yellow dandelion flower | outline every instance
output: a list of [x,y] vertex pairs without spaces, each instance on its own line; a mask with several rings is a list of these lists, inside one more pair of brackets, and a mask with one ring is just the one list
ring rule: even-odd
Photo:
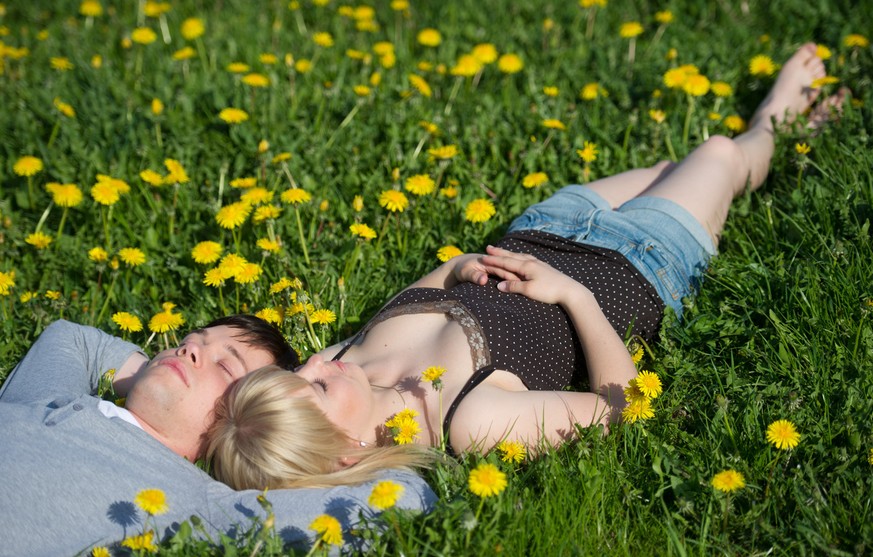
[[447,370],[441,366],[430,366],[422,372],[422,377],[425,381],[433,383],[439,380],[442,376]]
[[816,46],[816,55],[823,60],[829,60],[832,56],[832,51],[826,45],[818,44]]
[[49,236],[42,232],[35,232],[30,234],[25,238],[25,242],[33,246],[37,249],[40,250],[44,249],[50,245],[53,240],[51,236]]
[[235,253],[224,255],[219,264],[219,268],[222,269],[225,278],[230,278],[235,276],[243,271],[248,262],[245,258]]
[[651,407],[651,403],[649,399],[645,397],[641,398],[635,398],[629,402],[622,411],[622,416],[623,420],[629,423],[634,423],[639,420],[643,420],[648,419],[654,416],[654,412]]
[[94,547],[90,553],[91,557],[112,557],[107,547],[99,546],[98,547]]
[[154,516],[166,513],[168,510],[165,493],[159,489],[145,489],[140,491],[134,499],[134,503],[145,512]]
[[163,310],[152,317],[149,322],[148,326],[151,331],[160,334],[176,330],[184,324],[184,317],[179,313],[173,313],[169,310]]
[[272,253],[277,253],[281,249],[281,245],[279,241],[274,239],[266,238],[259,238],[256,242],[256,246],[264,251]]
[[521,58],[517,54],[508,53],[499,57],[497,61],[497,66],[500,71],[507,74],[514,74],[519,72],[524,68],[524,64]]
[[231,180],[230,185],[231,187],[241,189],[247,189],[253,187],[257,184],[257,179],[254,177],[242,177]]
[[548,182],[549,178],[545,172],[535,172],[527,175],[523,178],[522,183],[522,187],[530,189],[539,187]]
[[320,541],[328,545],[341,546],[343,542],[341,525],[337,519],[327,514],[322,514],[314,519],[309,526],[310,529],[314,530],[319,537]]
[[635,351],[631,354],[632,360],[635,366],[639,364],[642,359],[644,355],[644,351],[642,346],[638,346]]
[[164,162],[169,174],[164,178],[164,182],[169,184],[176,183],[181,184],[189,182],[189,178],[182,164],[177,160],[167,158]]
[[241,79],[243,83],[252,87],[260,88],[264,88],[270,86],[270,82],[269,78],[265,75],[258,73],[250,73],[246,75]]
[[769,56],[765,55],[756,55],[749,61],[749,71],[752,76],[771,76],[776,72],[777,66]]
[[83,199],[83,194],[80,188],[75,184],[59,184],[54,182],[46,184],[45,188],[52,196],[53,202],[60,207],[74,207],[79,205]]
[[208,286],[215,288],[223,286],[227,277],[225,275],[224,270],[219,267],[216,267],[205,272],[204,274],[203,283]]
[[150,27],[138,27],[132,31],[130,37],[133,42],[138,44],[145,45],[153,43],[157,38],[157,34]]
[[287,152],[280,152],[274,156],[271,160],[272,164],[277,164],[291,159],[292,157],[291,153]]
[[643,370],[639,373],[635,380],[636,385],[643,394],[648,398],[653,399],[658,397],[662,392],[662,385],[659,376],[652,372]]
[[438,260],[442,262],[446,262],[455,257],[463,254],[464,252],[457,247],[453,245],[447,245],[438,249],[436,255]]
[[192,59],[196,56],[196,50],[189,46],[186,46],[174,52],[171,57],[175,61],[180,61]]
[[406,418],[398,421],[397,425],[393,428],[397,431],[393,438],[398,445],[410,444],[414,443],[421,431],[421,428],[417,421],[412,418]]
[[160,2],[152,0],[146,0],[143,11],[146,17],[157,18],[161,15],[170,11],[171,10],[171,6],[169,2]]
[[580,98],[587,101],[591,101],[596,99],[601,96],[603,97],[607,96],[606,90],[601,87],[597,82],[591,82],[584,85],[580,91]]
[[273,192],[261,187],[255,187],[249,189],[242,194],[240,200],[251,205],[260,205],[270,203],[274,196]]
[[252,206],[244,202],[237,202],[225,206],[220,209],[216,215],[216,221],[222,228],[229,229],[234,229],[239,227],[245,222],[252,210]]
[[74,118],[76,115],[75,109],[69,104],[57,97],[53,99],[53,105],[60,113],[69,118]]
[[98,182],[92,186],[90,194],[97,203],[108,206],[112,205],[119,201],[120,195],[118,188],[114,187],[110,182]]
[[792,449],[798,445],[800,440],[800,435],[797,431],[794,424],[790,421],[782,419],[773,422],[767,427],[766,435],[767,441],[772,444],[778,449],[783,450],[787,450]]
[[318,309],[309,316],[312,323],[325,325],[330,324],[336,321],[336,314],[332,310],[324,309]]
[[471,52],[472,56],[482,64],[490,64],[495,62],[498,58],[498,52],[495,46],[490,43],[481,43],[474,46]]
[[457,146],[451,143],[450,145],[440,146],[428,149],[428,154],[432,159],[441,160],[448,160],[458,155],[459,151]]
[[869,464],[873,465],[873,448],[871,448],[869,452],[868,461]]
[[146,256],[143,251],[137,248],[127,247],[119,250],[118,256],[124,263],[131,267],[136,267],[146,262]]
[[283,291],[294,286],[294,282],[286,277],[283,277],[278,281],[272,284],[270,288],[270,294],[275,294]]
[[236,108],[230,107],[221,110],[218,116],[222,120],[229,124],[239,124],[249,119],[249,115],[244,110]]
[[545,95],[549,97],[557,97],[559,93],[559,88],[555,86],[545,86],[541,89]]
[[134,551],[145,551],[151,553],[156,552],[158,548],[154,541],[154,532],[150,530],[142,534],[126,537],[121,543],[121,545]]
[[633,38],[638,36],[643,33],[644,29],[641,23],[634,21],[629,21],[631,22],[626,22],[621,25],[619,31],[619,35],[623,38]]
[[[38,293],[33,291],[27,291],[22,293],[19,299],[21,303],[26,303],[38,297]],[[9,293],[8,291],[4,292],[1,288],[0,291],[0,295],[8,295]]]
[[555,119],[546,119],[542,121],[542,125],[547,128],[552,129],[562,130],[566,130],[566,126],[561,120]]
[[688,76],[682,87],[686,93],[692,96],[704,96],[710,89],[710,80],[706,77],[700,74],[696,74]]
[[45,298],[52,300],[59,300],[61,297],[61,292],[56,290],[47,290],[45,294]]
[[306,59],[300,59],[295,62],[294,67],[297,72],[303,74],[307,73],[312,69],[312,64],[310,60]]
[[162,114],[164,110],[164,104],[161,100],[157,98],[153,98],[150,103],[150,109],[153,115],[158,116]]
[[798,155],[806,155],[810,153],[811,149],[811,148],[808,144],[804,143],[796,143],[795,145],[795,149]]
[[745,487],[745,481],[743,475],[739,472],[733,469],[729,469],[718,473],[712,478],[711,483],[714,489],[727,493],[738,490]]
[[88,257],[91,261],[96,262],[104,262],[108,260],[108,253],[104,248],[100,247],[93,247],[88,252]]
[[236,282],[240,284],[253,284],[259,279],[263,271],[262,267],[259,264],[251,262],[247,262],[235,273],[233,277]]
[[453,185],[449,185],[440,189],[440,195],[448,199],[453,199],[458,196],[459,191],[457,187]]
[[180,30],[183,37],[187,40],[192,41],[202,36],[205,32],[205,24],[202,19],[193,17],[183,20]]
[[142,330],[142,323],[138,317],[128,312],[117,312],[111,316],[111,320],[118,325],[121,330],[127,332],[138,332]]
[[415,74],[409,74],[408,79],[411,85],[423,96],[429,98],[432,96],[432,90],[430,86],[424,78]]
[[244,73],[249,72],[251,68],[249,65],[242,62],[232,62],[226,66],[226,70],[231,73]]
[[280,198],[283,202],[295,205],[304,203],[310,201],[312,197],[311,194],[300,188],[292,188],[283,192],[280,196]]
[[868,38],[863,35],[857,34],[850,34],[845,37],[844,36],[843,45],[849,48],[866,48],[869,46],[869,42]]
[[741,117],[737,115],[730,115],[724,118],[723,123],[729,130],[736,132],[743,132],[746,128],[746,124],[745,120]]
[[103,13],[103,8],[100,2],[96,0],[83,0],[80,5],[79,9],[79,13],[84,16],[89,17],[100,17]]
[[278,218],[281,214],[282,210],[281,207],[274,205],[263,205],[256,208],[252,218],[255,223],[261,223],[267,220]]
[[817,78],[813,80],[810,86],[811,88],[816,89],[820,88],[824,86],[839,83],[839,78],[832,76],[822,76],[824,77]]
[[388,509],[396,505],[397,501],[404,491],[404,487],[401,485],[389,480],[384,480],[375,484],[368,499],[370,505],[379,510],[383,510]]
[[13,166],[13,170],[17,175],[29,177],[34,175],[43,170],[44,166],[42,160],[36,157],[27,155],[19,158]]
[[0,271],[0,295],[7,296],[9,295],[10,291],[15,285],[15,271],[4,272]]
[[352,207],[355,212],[361,212],[364,207],[364,203],[362,195],[355,195],[352,202]]
[[594,142],[584,141],[582,149],[577,149],[577,154],[584,162],[589,163],[593,162],[597,159],[598,151],[597,146]]
[[471,77],[477,74],[483,67],[483,63],[471,54],[462,54],[457,60],[454,66],[449,71],[450,74],[456,76]]
[[666,118],[666,114],[663,110],[657,109],[650,109],[648,113],[650,118],[659,124],[664,122]]
[[470,202],[465,209],[465,219],[470,222],[476,223],[480,223],[488,221],[493,216],[496,214],[496,210],[492,202],[485,198],[479,198]]
[[424,174],[420,174],[409,177],[405,182],[404,189],[417,196],[422,196],[431,194],[435,189],[435,181],[428,175]]
[[366,240],[371,240],[376,238],[377,234],[374,229],[367,225],[363,223],[354,223],[350,225],[350,232],[355,236],[362,238]]
[[711,89],[714,94],[718,97],[730,97],[733,93],[733,87],[729,84],[725,82],[721,81],[716,81],[711,84]]
[[667,24],[671,23],[674,19],[673,13],[669,10],[656,11],[654,18],[657,22],[661,24]]
[[66,57],[50,57],[50,66],[54,69],[61,71],[67,71],[71,70],[75,67],[70,60]]
[[402,192],[395,190],[387,190],[380,193],[379,202],[380,206],[391,212],[403,212],[408,205],[408,199]]
[[318,32],[313,35],[313,41],[316,45],[327,48],[334,46],[334,40],[331,34],[327,32]]
[[501,454],[501,460],[508,463],[510,462],[518,464],[526,458],[526,448],[521,442],[503,441],[497,445],[497,449]]
[[199,264],[211,264],[218,260],[223,250],[222,245],[214,241],[201,241],[192,248],[191,255],[194,261]]
[[147,169],[140,172],[139,177],[145,182],[155,187],[158,187],[164,184],[164,177],[158,173],[149,169]]
[[438,30],[431,28],[425,28],[417,33],[416,39],[419,44],[429,47],[436,47],[441,43],[442,39],[440,32]]
[[493,464],[489,463],[482,463],[470,472],[468,480],[468,486],[471,492],[480,497],[489,497],[498,495],[503,492],[507,485],[506,475]]
[[265,308],[255,313],[256,316],[270,323],[277,325],[281,324],[282,318],[280,311],[274,308]]
[[259,56],[259,60],[262,64],[269,65],[274,65],[278,63],[278,58],[275,54],[271,53],[261,53]]

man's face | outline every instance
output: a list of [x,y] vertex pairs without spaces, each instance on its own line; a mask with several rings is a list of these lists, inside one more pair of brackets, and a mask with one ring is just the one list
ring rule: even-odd
[[200,436],[207,430],[215,403],[233,381],[260,367],[274,363],[274,359],[267,350],[248,345],[237,337],[242,331],[226,326],[220,326],[194,331],[185,337],[179,347],[159,352],[139,373],[127,397],[126,408],[162,436],[199,445]]

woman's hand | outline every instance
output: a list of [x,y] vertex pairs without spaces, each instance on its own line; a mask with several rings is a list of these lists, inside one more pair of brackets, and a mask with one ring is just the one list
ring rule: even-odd
[[457,283],[464,282],[468,282],[482,286],[486,284],[488,279],[488,270],[482,262],[483,254],[465,254],[454,257],[446,263],[452,266],[452,274]]
[[496,287],[501,291],[521,294],[531,299],[550,304],[567,304],[579,299],[580,295],[594,299],[590,291],[579,282],[530,255],[517,253],[491,246],[487,246],[487,255],[479,259],[485,273],[494,275],[502,279]]

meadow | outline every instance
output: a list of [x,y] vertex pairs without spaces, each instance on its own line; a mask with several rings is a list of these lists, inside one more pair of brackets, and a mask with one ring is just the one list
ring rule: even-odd
[[[369,541],[372,553],[416,555],[863,555],[873,551],[873,257],[872,50],[873,13],[868,3],[843,0],[502,1],[328,0],[139,2],[8,0],[0,4],[0,336],[0,380],[4,379],[40,332],[58,317],[96,326],[156,352],[189,329],[226,313],[253,312],[279,325],[303,357],[351,335],[393,294],[455,253],[481,251],[522,209],[566,185],[682,156],[710,135],[739,133],[786,58],[805,41],[816,41],[831,77],[819,84],[825,95],[844,85],[853,93],[839,120],[814,135],[800,125],[779,134],[772,172],[762,190],[737,201],[700,296],[689,302],[682,323],[667,315],[659,343],[645,347],[640,366],[659,375],[664,390],[652,403],[653,416],[615,427],[608,436],[580,429],[579,440],[535,458],[514,460],[495,453],[441,463],[424,475],[442,500],[426,517],[394,512],[345,536]],[[203,541],[188,527],[156,549],[159,554],[282,554],[281,544],[257,523],[241,538]],[[469,489],[468,474],[484,461],[506,474],[506,488],[482,498]],[[779,443],[768,441],[768,427],[784,419],[794,432]]]

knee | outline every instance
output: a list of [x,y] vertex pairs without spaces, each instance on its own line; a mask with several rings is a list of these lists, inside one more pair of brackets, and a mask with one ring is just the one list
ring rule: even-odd
[[721,160],[733,168],[738,168],[745,164],[744,157],[742,150],[737,143],[730,138],[722,135],[715,135],[708,138],[698,149],[708,156]]

